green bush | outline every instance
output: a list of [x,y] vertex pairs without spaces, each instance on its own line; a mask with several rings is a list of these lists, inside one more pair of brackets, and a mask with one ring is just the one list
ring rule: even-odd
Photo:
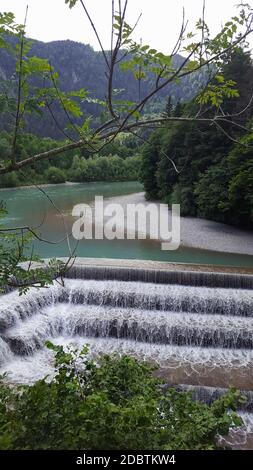
[[18,176],[16,172],[12,172],[10,173],[9,173],[0,177],[0,187],[5,188],[11,188],[16,187],[20,185],[20,182]]
[[116,155],[102,156],[97,155],[92,158],[87,159],[77,156],[74,157],[72,166],[68,173],[70,181],[81,182],[104,181],[134,181],[138,180],[141,164],[141,157],[139,156],[129,157],[124,159]]
[[169,199],[169,204],[180,204],[181,217],[182,216],[194,216],[195,214],[195,203],[194,199],[193,190],[191,187],[183,187],[179,184],[177,184],[173,187],[173,191]]
[[154,367],[130,357],[104,356],[96,363],[89,359],[86,346],[80,354],[72,350],[64,351],[62,347],[56,347],[49,343],[48,346],[56,351],[56,377],[50,382],[41,379],[32,386],[10,387],[2,382],[0,388],[0,449],[84,449],[88,450],[133,449],[216,449],[216,434],[226,435],[231,426],[239,425],[243,422],[233,411],[241,399],[239,393],[233,390],[210,406],[193,401],[189,393],[178,392],[174,389],[165,391],[162,380],[154,376]]
[[66,182],[66,177],[64,172],[62,169],[54,167],[50,167],[47,171],[46,173],[46,177],[49,183],[55,184],[62,183]]

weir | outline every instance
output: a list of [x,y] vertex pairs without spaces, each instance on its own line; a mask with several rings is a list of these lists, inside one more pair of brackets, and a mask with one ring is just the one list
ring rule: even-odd
[[44,347],[46,339],[64,346],[73,345],[80,347],[89,343],[91,357],[107,353],[129,354],[158,365],[157,373],[179,389],[192,391],[194,398],[209,404],[224,393],[229,386],[233,385],[245,391],[248,400],[242,409],[248,424],[252,423],[253,401],[253,274],[220,273],[176,270],[157,268],[138,268],[134,266],[82,266],[77,264],[69,270],[62,286],[56,282],[48,289],[32,289],[23,297],[14,291],[1,296],[0,317],[0,373],[7,373],[7,380],[14,383],[31,383],[40,378],[53,373],[53,353]]
[[[122,266],[87,265],[87,259],[85,264],[77,263],[68,272],[63,286],[56,283],[48,289],[31,289],[27,295],[20,297],[16,291],[1,296],[0,319],[0,361],[5,364],[8,350],[15,355],[28,355],[43,347],[45,340],[61,336],[71,338],[100,338],[109,341],[115,340],[133,343],[137,352],[140,343],[145,347],[160,345],[167,350],[168,360],[173,348],[179,349],[175,355],[187,356],[187,360],[196,362],[196,355],[207,358],[208,354],[218,358],[214,364],[221,363],[219,358],[224,356],[224,363],[236,366],[238,354],[244,357],[240,365],[245,365],[245,357],[250,358],[253,350],[253,275],[215,272],[200,272],[196,270],[165,269],[159,265],[157,269],[148,267],[138,268],[134,265],[128,267],[125,261]],[[250,365],[249,359],[246,366]]]
[[253,289],[253,275],[249,274],[241,274],[230,272],[219,272],[191,270],[189,267],[187,270],[173,269],[172,264],[170,270],[166,269],[149,268],[145,268],[145,262],[141,261],[142,267],[112,266],[94,265],[90,266],[82,263],[74,265],[65,276],[74,279],[86,279],[109,280],[115,280],[141,282],[149,283],[170,284],[176,284],[188,286],[200,286],[213,287]]

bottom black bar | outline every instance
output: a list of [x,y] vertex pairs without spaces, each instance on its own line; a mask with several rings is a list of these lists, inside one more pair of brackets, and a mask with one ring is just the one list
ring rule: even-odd
[[102,469],[112,469],[118,467],[124,468],[127,465],[132,467],[137,466],[149,465],[156,466],[165,466],[172,469],[183,466],[183,468],[213,468],[217,465],[224,465],[225,469],[231,462],[231,465],[241,465],[246,463],[248,459],[252,460],[252,451],[237,451],[233,450],[217,451],[157,451],[76,451],[0,451],[0,464],[3,469],[3,463],[9,466],[14,464],[17,468],[23,465],[27,467],[35,467],[39,465],[57,464],[58,467],[77,468],[97,466]]

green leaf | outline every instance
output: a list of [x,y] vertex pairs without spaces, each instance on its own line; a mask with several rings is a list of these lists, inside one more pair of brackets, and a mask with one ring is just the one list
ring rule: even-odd
[[69,8],[72,9],[76,4],[78,0],[65,0],[65,4],[69,5]]

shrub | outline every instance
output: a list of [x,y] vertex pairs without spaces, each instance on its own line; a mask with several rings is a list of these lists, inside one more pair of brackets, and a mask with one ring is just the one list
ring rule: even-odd
[[89,450],[132,449],[216,449],[216,433],[224,435],[228,433],[230,426],[241,425],[241,420],[233,411],[240,400],[240,394],[232,390],[226,395],[209,406],[192,401],[191,394],[172,389],[164,391],[162,380],[154,376],[154,367],[130,357],[104,356],[96,363],[87,357],[87,346],[79,354],[73,350],[64,351],[62,347],[54,346],[49,342],[48,346],[56,352],[56,375],[52,381],[40,380],[33,385],[16,388],[10,387],[2,382],[0,389],[0,449],[85,449]]
[[65,174],[63,170],[59,168],[54,167],[50,167],[47,171],[46,173],[46,177],[49,183],[57,184],[60,183],[64,183],[66,180]]
[[11,188],[16,187],[20,185],[20,182],[18,176],[16,172],[11,172],[0,177],[0,187],[7,188]]

